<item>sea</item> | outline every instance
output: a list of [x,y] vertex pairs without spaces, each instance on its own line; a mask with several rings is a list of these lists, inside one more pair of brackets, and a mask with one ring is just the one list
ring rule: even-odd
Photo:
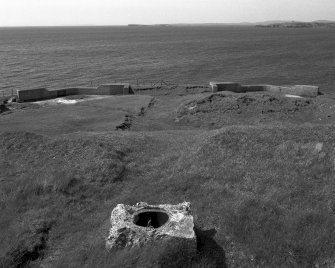
[[270,84],[277,85],[300,84],[319,85],[321,92],[335,95],[335,28],[318,28],[314,29],[300,28],[263,28],[239,26],[107,26],[105,27],[62,27],[0,28],[0,93],[20,89],[26,89],[42,87],[55,88],[74,86],[96,86],[103,83],[123,82],[142,83],[161,81],[177,84],[206,84],[211,81],[226,81],[250,84]]

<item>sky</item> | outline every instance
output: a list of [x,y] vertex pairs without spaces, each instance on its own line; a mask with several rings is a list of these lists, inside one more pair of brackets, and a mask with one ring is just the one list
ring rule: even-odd
[[0,26],[53,26],[76,25],[116,25],[139,24],[190,23],[226,23],[249,22],[257,22],[271,20],[288,20],[309,21],[322,19],[331,20],[335,20],[335,0],[0,0]]

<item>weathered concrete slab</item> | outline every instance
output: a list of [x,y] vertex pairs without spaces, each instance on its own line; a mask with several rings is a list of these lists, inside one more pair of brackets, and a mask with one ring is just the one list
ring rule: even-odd
[[150,205],[141,201],[134,206],[121,204],[117,205],[112,212],[111,217],[111,227],[109,237],[107,238],[106,245],[107,249],[119,249],[127,247],[142,246],[147,243],[157,240],[163,241],[161,240],[178,241],[183,240],[192,252],[196,252],[196,236],[194,230],[193,216],[191,214],[190,203],[186,202],[176,205]]

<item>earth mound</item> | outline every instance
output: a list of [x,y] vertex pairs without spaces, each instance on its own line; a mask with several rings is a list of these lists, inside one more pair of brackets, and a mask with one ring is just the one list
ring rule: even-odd
[[178,108],[176,121],[180,124],[189,124],[209,128],[219,128],[226,125],[235,125],[240,124],[252,125],[260,123],[295,123],[310,122],[314,119],[317,108],[315,100],[307,98],[294,98],[278,94],[251,93],[241,94],[227,93],[223,93],[213,94],[190,101],[183,104]]

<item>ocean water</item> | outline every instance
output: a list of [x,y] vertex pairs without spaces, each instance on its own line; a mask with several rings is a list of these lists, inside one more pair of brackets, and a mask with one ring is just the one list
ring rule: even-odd
[[180,84],[207,83],[214,80],[221,81],[233,81],[251,84],[312,84],[319,85],[324,93],[335,93],[335,29],[273,29],[249,27],[227,27],[217,26],[195,27],[191,26],[179,27],[125,27],[69,27],[39,28],[0,28],[0,90],[22,89],[40,87],[58,88],[68,86],[89,86],[107,82],[122,81],[126,82],[165,80]]

